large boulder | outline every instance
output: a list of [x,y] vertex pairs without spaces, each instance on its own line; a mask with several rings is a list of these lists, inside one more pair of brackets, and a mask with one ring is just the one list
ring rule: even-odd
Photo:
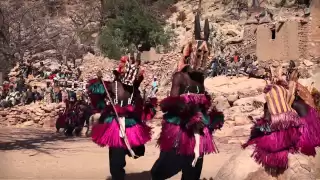
[[[270,175],[259,165],[255,162],[251,156],[252,153],[252,149],[247,149],[240,152],[229,159],[222,167],[218,172],[214,180],[254,180],[258,179],[261,180],[317,180],[317,176],[319,176],[319,169],[320,157],[318,154],[315,158],[313,157],[308,157],[304,155],[300,154],[289,154],[289,168],[282,174],[277,177],[274,177]],[[318,153],[320,152],[318,149]]]
[[244,150],[231,157],[222,167],[218,172],[214,180],[245,180],[248,176],[249,174],[259,170],[260,166],[249,156],[252,154],[252,150]]
[[230,108],[230,103],[229,105],[228,99],[223,96],[219,96],[217,97],[213,100],[213,101],[218,111],[223,111],[229,108]]

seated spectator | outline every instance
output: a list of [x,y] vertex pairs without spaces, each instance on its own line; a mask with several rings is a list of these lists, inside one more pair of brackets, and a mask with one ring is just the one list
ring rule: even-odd
[[34,102],[34,98],[33,94],[32,89],[30,86],[27,88],[26,97],[25,104],[29,104],[33,102]]
[[257,66],[256,62],[257,64],[257,60],[256,56],[253,55],[253,56],[248,55],[246,58],[245,63],[246,65],[244,71],[245,73],[249,74],[249,78],[252,77],[253,73],[258,70]]
[[222,75],[226,75],[228,71],[228,64],[226,60],[226,57],[222,56],[220,56],[218,62],[219,60],[219,67],[220,65],[219,70],[219,74]]
[[20,94],[21,93],[24,91],[25,91],[25,81],[23,77],[24,76],[19,76],[19,77],[16,82],[16,87]]
[[3,99],[0,103],[0,107],[5,107],[3,108],[11,107],[15,105],[19,104],[19,102],[21,98],[19,92],[14,89],[13,86],[10,86],[10,90],[8,95],[7,95],[5,99]]
[[11,98],[10,100],[12,105],[14,106],[20,104],[21,100],[22,96],[21,98],[21,93],[19,93],[18,89],[15,89],[12,93],[8,94],[12,97]]
[[55,86],[53,91],[54,91],[53,95],[53,99],[52,97],[54,103],[58,103],[62,102],[62,96],[61,91],[59,86]]
[[211,63],[211,68],[210,66],[211,70],[210,76],[213,77],[218,76],[219,74],[218,70],[219,72],[219,65],[220,67],[219,62],[220,57],[219,56],[214,58],[213,59]]
[[33,102],[35,103],[37,101],[41,100],[41,96],[38,90],[38,87],[36,86],[34,86],[33,93]]

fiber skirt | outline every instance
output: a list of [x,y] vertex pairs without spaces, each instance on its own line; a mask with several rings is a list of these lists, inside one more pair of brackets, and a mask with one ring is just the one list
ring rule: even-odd
[[217,148],[214,143],[212,133],[223,126],[224,122],[224,116],[222,112],[217,111],[214,107],[209,111],[211,104],[211,97],[207,93],[203,94],[187,93],[189,94],[183,94],[179,96],[170,96],[162,100],[160,104],[161,110],[164,113],[161,133],[157,143],[161,150],[161,151],[166,152],[172,151],[172,148],[176,150],[177,154],[186,155],[194,155],[195,139],[194,130],[200,131],[200,155],[208,154],[217,152]]
[[[171,151],[174,148],[176,148],[178,154],[187,155],[194,155],[195,139],[194,135],[193,133],[181,128],[181,126],[176,124],[165,122],[164,121],[162,128],[162,130],[160,136],[158,140],[158,144],[161,150],[167,152]],[[213,138],[208,128],[206,126],[203,130],[203,132],[200,137],[200,155],[208,154],[216,152],[216,148],[213,142]]]
[[[109,122],[101,124],[97,124],[93,126],[92,131],[92,140],[98,145],[102,147],[106,146],[110,147],[121,148],[127,148],[124,142],[123,138],[120,137],[120,130],[119,125],[115,119],[113,119]],[[143,123],[139,124],[139,123],[134,124],[128,127],[126,122],[126,128],[125,132],[129,143],[132,147],[143,145],[146,143],[151,140],[151,128],[145,124]]]
[[264,167],[268,169],[287,169],[288,165],[288,153],[294,153],[298,151],[298,145],[301,135],[300,128],[301,126],[296,125],[288,126],[284,129],[277,130],[273,130],[269,124],[265,119],[259,119],[253,127],[251,132],[251,136],[248,142],[242,146],[245,148],[250,145],[255,145],[254,151],[252,155],[256,162],[260,164]]
[[279,131],[273,132],[267,135],[254,139],[255,148],[253,153],[253,157],[257,163],[261,164],[263,167],[275,169],[286,169],[288,166],[288,153],[293,153],[297,152],[297,145],[301,134],[299,128],[293,127],[288,129]]
[[301,118],[302,125],[300,129],[301,136],[298,145],[300,152],[306,155],[311,156],[315,156],[316,154],[316,147],[320,147],[320,119],[319,112],[315,109],[310,107],[307,115],[306,116]]

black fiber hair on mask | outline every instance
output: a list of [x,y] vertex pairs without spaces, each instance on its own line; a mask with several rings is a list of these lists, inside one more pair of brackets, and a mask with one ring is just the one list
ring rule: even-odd
[[196,40],[200,40],[201,38],[201,31],[200,20],[200,16],[198,12],[195,17],[194,26],[194,32],[195,38]]
[[210,32],[209,22],[207,18],[205,21],[204,28],[204,40],[207,41],[209,40]]

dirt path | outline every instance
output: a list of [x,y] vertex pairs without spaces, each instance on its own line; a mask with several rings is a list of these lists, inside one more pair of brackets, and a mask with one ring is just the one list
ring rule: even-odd
[[[88,138],[67,138],[52,131],[39,129],[5,128],[0,128],[0,179],[42,179],[57,179],[64,180],[79,179],[102,180],[109,177],[108,148],[101,148],[96,145]],[[136,160],[127,158],[127,162],[126,171],[128,180],[150,180],[149,171],[158,156],[159,151],[155,146],[154,140],[147,144],[146,155]],[[230,158],[234,152],[238,149],[239,145],[235,146],[225,145],[218,140],[218,145],[220,149],[220,154],[211,155],[205,156],[204,167],[202,173],[203,178],[209,179],[215,175],[224,162]],[[176,180],[180,180],[180,173],[174,177],[169,179]]]

